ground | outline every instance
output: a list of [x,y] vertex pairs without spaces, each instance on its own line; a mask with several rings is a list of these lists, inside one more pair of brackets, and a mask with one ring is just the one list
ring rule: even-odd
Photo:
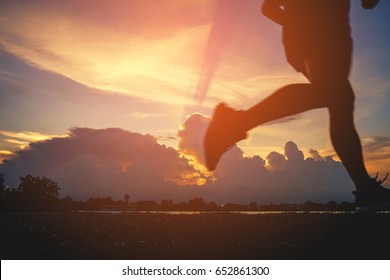
[[367,215],[358,215],[348,212],[312,213],[278,213],[256,214],[213,213],[193,214],[135,213],[80,213],[76,212],[60,213],[34,213],[2,212],[0,216],[0,231],[1,259],[157,259],[329,259],[388,259],[390,248],[390,213],[379,213]]

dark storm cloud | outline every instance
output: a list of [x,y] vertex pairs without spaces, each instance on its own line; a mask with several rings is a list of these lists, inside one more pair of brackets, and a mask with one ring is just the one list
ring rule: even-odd
[[167,186],[172,185],[171,179],[193,173],[194,169],[190,166],[185,158],[180,157],[176,150],[158,144],[155,138],[149,135],[143,135],[113,128],[99,130],[87,128],[72,128],[68,137],[51,139],[41,142],[31,143],[28,149],[18,151],[15,157],[4,162],[0,167],[1,172],[7,176],[7,184],[16,185],[19,177],[29,173],[35,176],[49,176],[58,181],[62,187],[62,194],[78,197],[84,197],[90,195],[112,195],[116,198],[125,192],[130,192],[137,189],[138,195],[154,197]]

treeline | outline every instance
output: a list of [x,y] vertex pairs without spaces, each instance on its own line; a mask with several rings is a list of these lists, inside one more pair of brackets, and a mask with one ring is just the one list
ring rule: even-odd
[[48,211],[57,209],[61,203],[62,199],[59,199],[59,194],[60,188],[57,183],[46,177],[35,177],[28,175],[24,177],[20,177],[20,185],[16,188],[10,188],[5,185],[4,175],[0,173],[0,206],[1,210],[34,211]]
[[337,203],[333,201],[323,204],[321,203],[307,202],[303,204],[259,204],[255,202],[246,205],[231,203],[222,204],[220,205],[214,202],[205,202],[202,197],[194,198],[185,202],[175,203],[171,199],[161,200],[160,203],[153,201],[144,201],[130,202],[130,194],[124,194],[124,200],[113,200],[112,197],[98,197],[90,198],[85,201],[76,201],[70,197],[59,198],[60,187],[58,183],[46,177],[34,177],[28,174],[24,177],[20,177],[20,185],[16,188],[12,188],[6,187],[3,174],[0,174],[0,211],[65,211],[92,210],[151,211],[354,211],[354,204],[349,202]]

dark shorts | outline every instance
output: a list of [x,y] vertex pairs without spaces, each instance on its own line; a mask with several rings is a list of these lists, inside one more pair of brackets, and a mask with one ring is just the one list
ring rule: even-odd
[[329,107],[345,109],[348,107],[352,111],[355,98],[353,91],[349,83],[348,79],[352,58],[352,40],[350,36],[346,36],[341,39],[335,40],[310,41],[306,44],[284,41],[286,56],[289,63],[295,70],[304,74],[312,84],[318,86],[317,94],[319,98],[324,98]]
[[317,38],[306,38],[298,36],[289,36],[288,34],[284,34],[283,41],[286,58],[288,62],[296,71],[304,73],[305,71],[305,62],[307,58],[320,51],[323,52],[327,52],[327,55],[331,61],[328,62],[331,63],[336,67],[341,64],[345,68],[347,63],[350,67],[352,56],[352,38],[349,36],[340,36]]

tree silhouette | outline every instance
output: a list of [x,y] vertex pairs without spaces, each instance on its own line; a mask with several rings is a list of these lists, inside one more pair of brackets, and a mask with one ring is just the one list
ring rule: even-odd
[[164,199],[166,200],[161,200],[161,209],[166,211],[173,210],[177,209],[177,205],[171,200],[173,199]]
[[58,202],[60,188],[57,182],[55,182],[49,178],[45,177],[34,177],[31,175],[27,175],[24,177],[20,177],[20,183],[17,190],[20,196],[20,206],[25,209],[30,210],[49,210],[54,208],[56,202]]
[[203,210],[206,204],[205,203],[202,197],[197,197],[188,201],[188,204],[189,210]]
[[249,205],[249,210],[252,211],[257,211],[258,210],[258,206],[256,202],[251,202]]
[[103,207],[104,208],[111,205],[112,206],[114,202],[111,196],[107,197],[93,197],[89,198],[86,202],[88,209],[92,209],[97,210]]
[[0,208],[4,208],[5,206],[6,189],[4,175],[0,173]]
[[5,183],[4,174],[0,173],[0,185],[1,189],[4,189],[5,187]]
[[2,197],[5,193],[6,188],[5,183],[4,174],[0,173],[0,196]]

